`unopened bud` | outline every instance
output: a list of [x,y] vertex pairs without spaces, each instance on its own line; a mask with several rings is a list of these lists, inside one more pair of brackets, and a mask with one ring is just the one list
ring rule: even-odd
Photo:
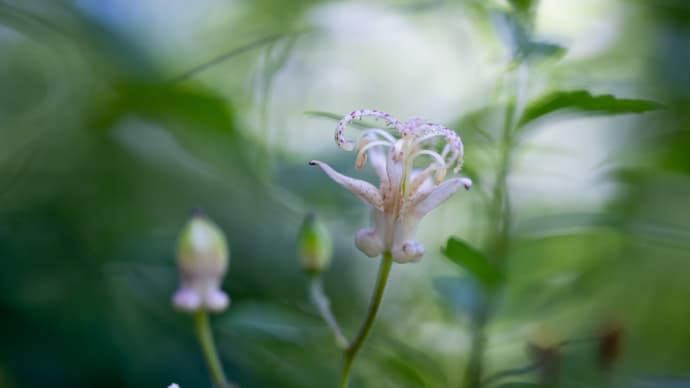
[[201,215],[194,215],[184,228],[179,238],[177,250],[177,264],[180,277],[180,287],[173,297],[173,305],[180,310],[191,312],[206,310],[218,312],[224,310],[229,305],[229,297],[220,288],[228,267],[228,247],[224,236],[219,227],[206,217]]
[[314,214],[308,214],[305,218],[301,227],[298,238],[298,246],[301,263],[305,271],[310,274],[317,274],[323,271],[329,266],[332,255],[332,242],[328,230],[318,219]]

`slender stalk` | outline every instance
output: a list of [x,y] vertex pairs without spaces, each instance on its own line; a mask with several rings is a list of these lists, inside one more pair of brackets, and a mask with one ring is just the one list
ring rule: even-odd
[[[499,161],[493,193],[493,200],[488,211],[490,220],[488,233],[489,239],[489,257],[493,258],[495,266],[502,272],[506,269],[509,246],[511,223],[511,214],[510,199],[507,185],[514,143],[513,135],[525,106],[528,80],[528,72],[527,65],[523,64],[519,66],[514,92],[515,102],[506,107],[504,124],[499,149]],[[474,319],[470,355],[465,371],[463,387],[468,388],[473,388],[481,386],[484,364],[483,360],[486,343],[485,327],[489,320],[495,301],[496,290],[486,290],[486,299]]]
[[312,301],[327,324],[335,336],[336,343],[340,348],[345,349],[349,348],[349,343],[330,308],[330,302],[323,290],[322,280],[319,275],[311,277],[310,288],[310,294]]
[[393,261],[392,256],[390,252],[384,252],[380,266],[373,294],[372,294],[367,314],[356,336],[350,345],[345,351],[345,358],[342,369],[339,388],[345,388],[348,386],[349,376],[352,365],[357,355],[373,326],[379,307],[381,303],[385,288]]
[[209,321],[208,314],[206,311],[202,310],[194,313],[194,320],[196,332],[205,358],[214,384],[218,388],[226,388],[233,387],[227,381],[217,352]]

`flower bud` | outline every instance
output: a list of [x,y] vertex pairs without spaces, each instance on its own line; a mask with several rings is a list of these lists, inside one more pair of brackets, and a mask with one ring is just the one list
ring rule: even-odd
[[312,275],[320,273],[328,267],[330,263],[332,255],[332,242],[328,230],[318,219],[314,214],[308,214],[305,218],[299,232],[298,243],[299,254],[303,268],[308,274]]
[[217,225],[203,215],[194,215],[184,228],[178,240],[177,255],[177,263],[180,279],[180,287],[173,297],[173,305],[180,310],[191,312],[206,310],[220,312],[227,308],[230,299],[220,288],[223,279],[228,269],[228,248],[224,235]]

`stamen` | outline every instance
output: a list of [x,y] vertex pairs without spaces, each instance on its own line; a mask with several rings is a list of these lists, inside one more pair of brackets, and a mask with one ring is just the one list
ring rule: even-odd
[[358,169],[362,169],[364,166],[366,162],[367,158],[367,154],[363,152],[361,152],[361,149],[365,147],[368,143],[370,143],[373,136],[365,136],[361,137],[358,143],[357,148],[359,150],[356,159],[355,167]]
[[410,196],[414,194],[419,189],[426,179],[430,177],[438,167],[436,164],[432,164],[425,169],[416,176],[411,182],[409,186],[409,190],[407,195]]
[[441,183],[445,177],[448,165],[445,161],[441,155],[434,151],[428,150],[421,150],[413,153],[413,159],[421,155],[426,155],[430,156],[437,161],[432,165],[436,171],[435,175],[434,180],[437,185]]
[[360,145],[355,165],[357,169],[362,169],[366,163],[367,157],[366,151],[373,147],[380,146],[389,147],[392,145],[386,141],[382,140],[370,141],[368,137],[360,141]]
[[429,150],[422,150],[415,152],[412,156],[413,160],[417,157],[421,155],[426,155],[430,156],[435,159],[438,164],[443,167],[446,167],[446,163],[445,161],[437,152]]
[[445,136],[446,144],[440,158],[445,160],[448,152],[452,151],[451,156],[448,161],[447,166],[451,165],[457,160],[457,164],[454,170],[456,173],[459,172],[462,166],[464,157],[464,151],[462,141],[455,131],[449,129],[441,125],[433,123],[425,123],[419,124],[419,121],[414,119],[407,122],[414,126],[414,132],[418,137],[414,144],[418,144],[437,136]]
[[447,169],[445,168],[442,168],[438,169],[435,175],[435,181],[436,185],[438,185],[442,182],[445,177]]
[[369,129],[365,130],[362,134],[362,137],[368,136],[372,134],[381,136],[392,143],[394,143],[396,140],[391,134],[381,129],[375,128],[371,128],[373,129]]

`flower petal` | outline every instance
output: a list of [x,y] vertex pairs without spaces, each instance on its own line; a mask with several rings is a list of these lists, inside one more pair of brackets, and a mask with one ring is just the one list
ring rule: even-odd
[[209,311],[219,312],[226,309],[230,302],[229,298],[226,293],[219,289],[211,289],[206,292],[205,304]]
[[199,294],[196,290],[189,288],[182,288],[175,292],[173,299],[173,305],[178,309],[183,311],[192,312],[199,310],[201,308],[202,302],[201,296]]
[[369,148],[368,153],[369,159],[372,166],[380,180],[382,184],[389,184],[388,175],[386,165],[386,156],[381,147],[374,147],[370,149]]
[[362,180],[352,178],[344,175],[336,171],[325,163],[313,160],[308,163],[311,165],[315,165],[319,167],[332,179],[337,183],[349,190],[354,194],[378,210],[383,210],[383,203],[381,195],[377,188],[370,183]]
[[422,191],[418,192],[418,194],[412,197],[410,203],[406,203],[406,211],[412,211],[414,215],[419,218],[423,217],[453,195],[461,188],[463,187],[468,190],[472,184],[471,180],[467,178],[454,178],[446,181],[430,190]]
[[397,246],[393,248],[392,253],[394,262],[401,263],[417,262],[421,259],[424,253],[424,246],[421,244],[411,240],[408,240]]
[[376,232],[374,228],[360,229],[356,234],[355,241],[357,248],[369,257],[374,257],[380,255],[384,250],[384,246],[383,242]]

